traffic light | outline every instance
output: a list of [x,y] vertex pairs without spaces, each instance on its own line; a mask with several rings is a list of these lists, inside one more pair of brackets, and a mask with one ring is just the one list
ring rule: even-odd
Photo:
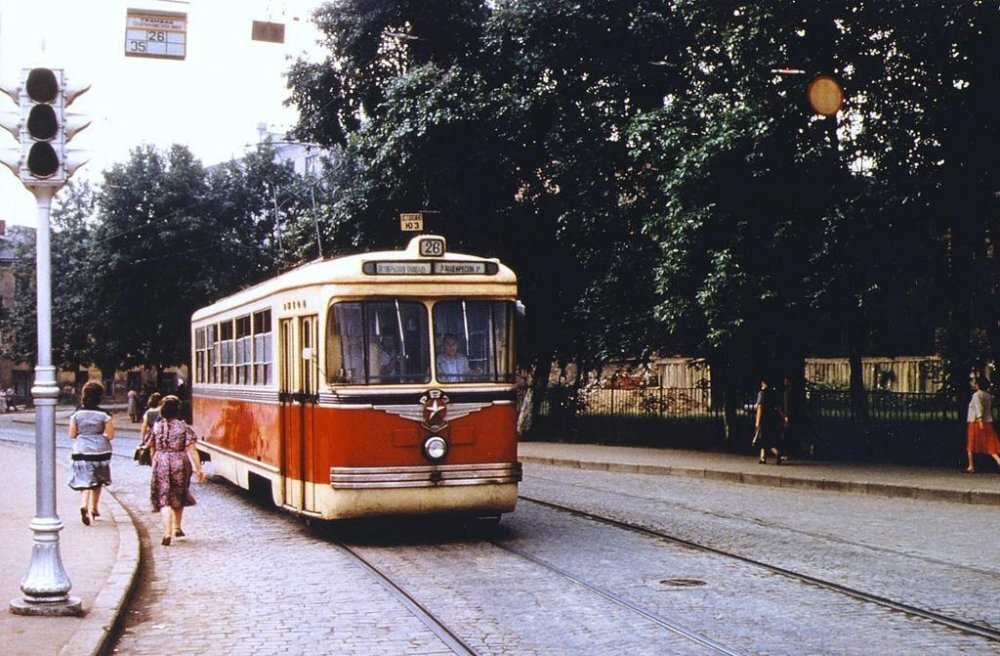
[[74,99],[89,89],[89,85],[73,89],[69,88],[62,69],[35,68],[23,70],[19,84],[14,87],[0,86],[19,106],[19,112],[0,115],[0,124],[19,140],[20,148],[12,152],[8,149],[0,154],[0,160],[12,170],[26,186],[61,186],[86,159],[67,149],[66,144],[77,133],[89,125],[89,120],[65,111]]

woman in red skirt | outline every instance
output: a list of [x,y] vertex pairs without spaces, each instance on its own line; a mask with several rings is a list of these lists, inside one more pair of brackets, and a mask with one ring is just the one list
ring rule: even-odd
[[988,385],[984,379],[976,379],[973,383],[974,391],[968,408],[967,421],[967,464],[966,473],[974,473],[974,453],[990,454],[1000,467],[1000,439],[994,429],[992,419],[992,397],[984,388]]

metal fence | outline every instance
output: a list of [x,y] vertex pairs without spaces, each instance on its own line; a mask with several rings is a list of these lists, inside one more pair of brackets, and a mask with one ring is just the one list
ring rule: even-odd
[[[552,387],[541,402],[540,417],[526,438],[643,446],[722,449],[749,453],[752,434],[755,394],[748,391],[737,405],[736,418],[727,438],[723,408],[713,398],[709,387],[679,388],[590,388]],[[960,460],[964,449],[964,417],[952,398],[942,394],[869,391],[862,416],[854,411],[848,390],[812,389],[807,392],[806,417],[795,439],[786,446],[793,456],[817,458],[949,465]]]

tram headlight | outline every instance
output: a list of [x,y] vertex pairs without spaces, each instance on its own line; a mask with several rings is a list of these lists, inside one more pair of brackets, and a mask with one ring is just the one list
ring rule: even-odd
[[446,456],[448,449],[448,444],[446,440],[439,436],[435,435],[426,439],[423,445],[423,452],[425,457],[430,461],[434,463],[440,462]]

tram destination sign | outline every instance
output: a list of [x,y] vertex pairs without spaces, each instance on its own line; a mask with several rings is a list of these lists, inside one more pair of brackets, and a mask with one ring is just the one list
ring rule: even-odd
[[395,260],[393,261],[368,261],[363,263],[362,270],[366,275],[496,275],[500,269],[496,262],[470,261],[403,261]]
[[183,60],[186,56],[187,17],[186,13],[148,10],[128,9],[126,20],[126,34],[124,48],[124,55],[134,57],[148,57]]

